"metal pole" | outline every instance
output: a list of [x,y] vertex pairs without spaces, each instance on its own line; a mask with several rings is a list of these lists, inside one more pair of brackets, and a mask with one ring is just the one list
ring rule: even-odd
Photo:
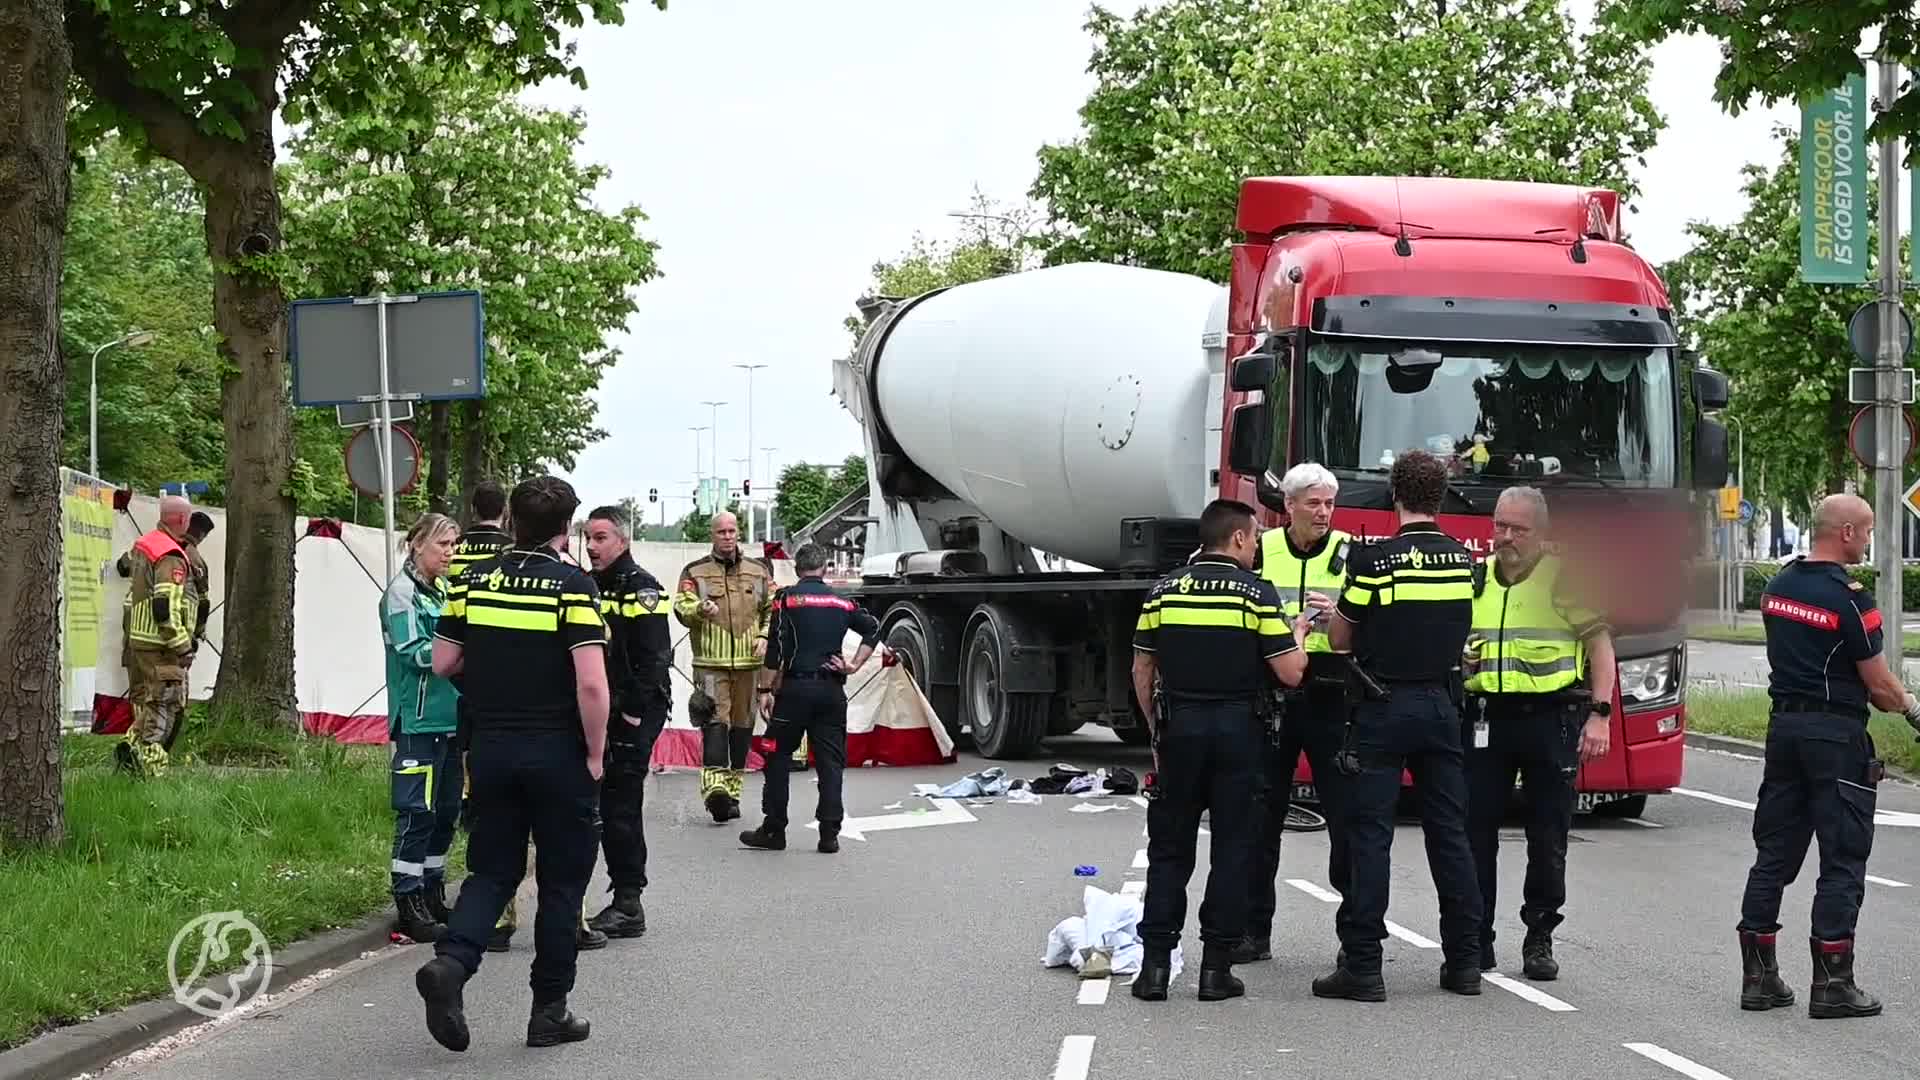
[[[766,364],[734,364],[747,373],[746,475],[743,479],[750,485],[754,445],[753,438],[753,384],[755,371],[766,367]],[[748,520],[745,541],[751,543],[754,539],[754,517],[750,495],[748,501]]]
[[99,478],[99,471],[97,453],[98,438],[97,427],[97,367],[100,354],[118,342],[110,342],[93,350],[90,366],[89,405],[89,477],[95,479]]
[[376,298],[380,400],[378,425],[385,540],[383,547],[385,574],[383,589],[394,580],[393,562],[395,543],[392,428],[389,372],[388,297],[383,288]]
[[[1903,408],[1895,394],[1898,372],[1904,359],[1899,350],[1901,280],[1899,248],[1900,158],[1897,140],[1890,136],[1880,140],[1878,185],[1880,347],[1879,352],[1879,395],[1875,404],[1876,466],[1874,470],[1876,530],[1874,560],[1877,571],[1877,600],[1888,636],[1896,647],[1889,654],[1899,656],[1898,643],[1903,640],[1903,561],[1902,528],[1903,458],[1900,442],[1905,433]],[[1884,115],[1899,95],[1900,66],[1884,56],[1879,61],[1879,108]]]

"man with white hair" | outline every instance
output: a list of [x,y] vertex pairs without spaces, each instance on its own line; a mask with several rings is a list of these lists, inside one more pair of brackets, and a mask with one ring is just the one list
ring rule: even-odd
[[712,552],[682,569],[673,602],[674,616],[690,630],[695,689],[689,700],[689,716],[703,732],[703,765],[700,782],[701,796],[716,825],[738,817],[755,715],[756,674],[765,656],[774,582],[769,567],[740,550],[738,519],[724,510],[711,518]]
[[1234,953],[1235,964],[1271,958],[1271,928],[1277,905],[1276,886],[1284,828],[1291,805],[1293,778],[1302,752],[1306,752],[1315,788],[1329,825],[1329,881],[1344,897],[1347,885],[1346,846],[1333,809],[1342,777],[1332,763],[1345,728],[1344,670],[1331,652],[1325,625],[1343,585],[1352,536],[1330,526],[1339,487],[1338,479],[1320,463],[1295,464],[1279,482],[1289,521],[1286,528],[1263,533],[1253,569],[1279,591],[1289,622],[1307,611],[1316,621],[1303,643],[1308,657],[1307,674],[1297,689],[1284,692],[1284,715],[1280,729],[1265,742],[1263,765],[1257,772],[1253,834],[1255,839],[1249,867],[1249,910],[1246,938]]
[[125,740],[115,748],[121,768],[151,778],[165,773],[170,736],[182,719],[187,702],[186,659],[193,650],[201,602],[190,559],[182,544],[190,526],[192,508],[185,497],[170,495],[160,501],[159,526],[142,537],[131,551],[131,585],[124,603],[125,662],[133,720]]
[[1494,506],[1493,558],[1477,567],[1466,684],[1472,732],[1466,751],[1469,832],[1483,905],[1479,941],[1481,970],[1493,970],[1499,825],[1509,805],[1517,772],[1526,807],[1527,863],[1520,916],[1527,930],[1521,949],[1525,976],[1538,981],[1558,977],[1551,941],[1566,899],[1566,858],[1579,766],[1608,753],[1616,655],[1602,615],[1576,600],[1559,560],[1545,552],[1550,513],[1540,489],[1519,485],[1504,490]]

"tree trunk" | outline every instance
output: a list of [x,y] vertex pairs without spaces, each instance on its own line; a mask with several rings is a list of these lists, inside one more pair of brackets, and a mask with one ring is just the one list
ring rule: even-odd
[[60,632],[57,584],[61,573],[59,455],[63,422],[65,371],[59,344],[59,299],[69,180],[65,124],[71,64],[62,4],[52,0],[0,4],[0,372],[0,551],[7,553],[0,560],[0,850],[59,843],[63,837]]
[[447,487],[449,479],[448,458],[450,450],[450,404],[441,400],[430,404],[428,491],[431,511],[444,514],[448,512]]
[[215,714],[267,725],[293,726],[298,723],[293,650],[294,576],[293,536],[294,504],[288,493],[292,460],[291,413],[284,354],[286,298],[277,282],[249,271],[239,260],[280,251],[281,209],[276,187],[272,120],[278,101],[270,70],[253,88],[262,106],[247,119],[248,141],[220,147],[207,188],[206,236],[215,274],[215,322],[223,340],[221,350],[230,372],[223,384],[222,403],[228,460],[226,570],[229,593],[221,661],[214,697]]
[[468,403],[463,426],[463,454],[459,516],[464,526],[470,526],[472,498],[476,488],[486,477],[487,420],[484,400],[476,399]]

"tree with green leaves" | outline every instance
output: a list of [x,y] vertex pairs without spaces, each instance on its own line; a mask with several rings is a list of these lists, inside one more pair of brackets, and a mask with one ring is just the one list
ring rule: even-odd
[[[1855,407],[1848,403],[1847,368],[1855,364],[1845,328],[1853,310],[1873,297],[1871,288],[1808,284],[1800,276],[1798,135],[1789,128],[1776,128],[1776,164],[1745,167],[1747,210],[1733,225],[1692,224],[1688,231],[1695,244],[1687,254],[1661,268],[1682,327],[1710,365],[1728,374],[1732,388],[1729,413],[1745,432],[1748,484],[1762,499],[1786,504],[1800,518],[1815,499],[1841,489],[1853,469],[1845,438]],[[1875,199],[1866,197],[1869,236]]]
[[[1601,6],[1601,17],[1624,33],[1651,44],[1673,35],[1704,33],[1720,40],[1722,63],[1715,82],[1714,98],[1731,115],[1738,115],[1756,96],[1765,104],[1809,99],[1840,86],[1849,74],[1863,73],[1861,48],[1877,43],[1884,54],[1911,67],[1920,59],[1920,13],[1910,4],[1871,0],[1618,0]],[[1866,133],[1869,140],[1891,134],[1908,139],[1910,156],[1920,144],[1920,96],[1908,82],[1890,108],[1879,112]]]
[[[904,252],[892,259],[876,262],[872,268],[872,283],[867,295],[876,298],[911,298],[936,289],[990,278],[1027,269],[1037,261],[1040,242],[1035,229],[1037,214],[1028,206],[1003,208],[977,191],[957,237],[950,240],[931,240],[917,233]],[[866,319],[854,314],[844,321],[856,344],[866,329]]]
[[1043,147],[1031,196],[1046,203],[1053,227],[1047,262],[1105,261],[1193,273],[1221,281],[1228,273],[1239,183],[1251,176],[1342,174],[1477,177],[1600,185],[1632,197],[1637,190],[1629,171],[1664,126],[1645,91],[1647,57],[1640,47],[1608,27],[1583,34],[1559,0],[1169,0],[1127,17],[1096,7],[1087,25],[1096,42],[1090,66],[1098,84],[1081,110],[1085,133],[1073,143]]
[[[551,464],[571,470],[581,449],[606,435],[595,424],[594,388],[618,355],[606,342],[636,308],[632,290],[655,277],[655,245],[640,235],[641,211],[632,205],[609,213],[594,203],[607,169],[578,160],[586,123],[581,113],[527,107],[507,91],[463,73],[423,69],[413,74],[431,90],[430,114],[415,125],[407,114],[317,115],[315,127],[292,142],[292,165],[286,170],[292,259],[309,295],[480,289],[485,297],[488,342],[487,399],[460,403],[459,428],[463,466],[461,506],[486,474],[525,475]],[[448,403],[436,402],[426,412],[427,494],[436,507],[447,508],[453,424]]]
[[782,527],[791,534],[814,521],[850,492],[867,487],[867,462],[862,454],[855,453],[848,456],[837,469],[818,464],[796,463],[783,469],[776,486],[774,512]]
[[[226,435],[228,519],[226,581],[232,582],[214,710],[286,726],[297,722],[293,677],[293,457],[284,349],[289,272],[275,169],[275,120],[298,124],[317,113],[340,117],[429,115],[432,107],[405,75],[431,58],[442,67],[463,64],[506,85],[527,85],[560,75],[584,85],[584,76],[561,40],[562,27],[582,25],[582,4],[554,0],[452,4],[429,0],[390,0],[377,6],[352,0],[237,0],[219,5],[181,5],[174,0],[69,0],[64,9],[79,97],[71,125],[83,140],[117,129],[182,166],[202,190],[206,206],[206,242],[214,273],[214,316],[222,357],[222,411]],[[622,20],[619,0],[590,0],[585,9],[601,23]]]
[[48,0],[0,4],[0,356],[6,368],[0,383],[0,463],[7,497],[0,528],[0,647],[7,659],[0,685],[0,850],[58,843],[64,836],[61,747],[62,674],[59,656],[60,492],[58,474],[65,376],[58,313],[63,251],[61,233],[68,203],[66,110],[71,58],[58,4]]

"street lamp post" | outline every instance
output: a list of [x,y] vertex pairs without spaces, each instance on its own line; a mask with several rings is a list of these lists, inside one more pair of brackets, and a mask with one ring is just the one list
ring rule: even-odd
[[[732,366],[747,372],[747,407],[746,442],[747,456],[744,460],[745,475],[742,479],[748,482],[746,486],[750,489],[753,442],[753,380],[754,372],[767,366],[763,364],[736,363]],[[749,493],[747,506],[748,512],[748,521],[746,542],[751,543],[754,539],[753,519],[751,495]]]
[[708,406],[712,409],[711,435],[712,458],[714,473],[718,477],[718,467],[717,430],[718,426],[717,417],[718,408],[728,403],[724,401],[705,401],[701,403]]
[[114,341],[104,344],[93,351],[90,363],[89,398],[89,477],[99,479],[97,416],[98,407],[97,396],[97,371],[99,359],[102,353],[117,346],[140,347],[151,343],[155,338],[154,332],[135,330]]

